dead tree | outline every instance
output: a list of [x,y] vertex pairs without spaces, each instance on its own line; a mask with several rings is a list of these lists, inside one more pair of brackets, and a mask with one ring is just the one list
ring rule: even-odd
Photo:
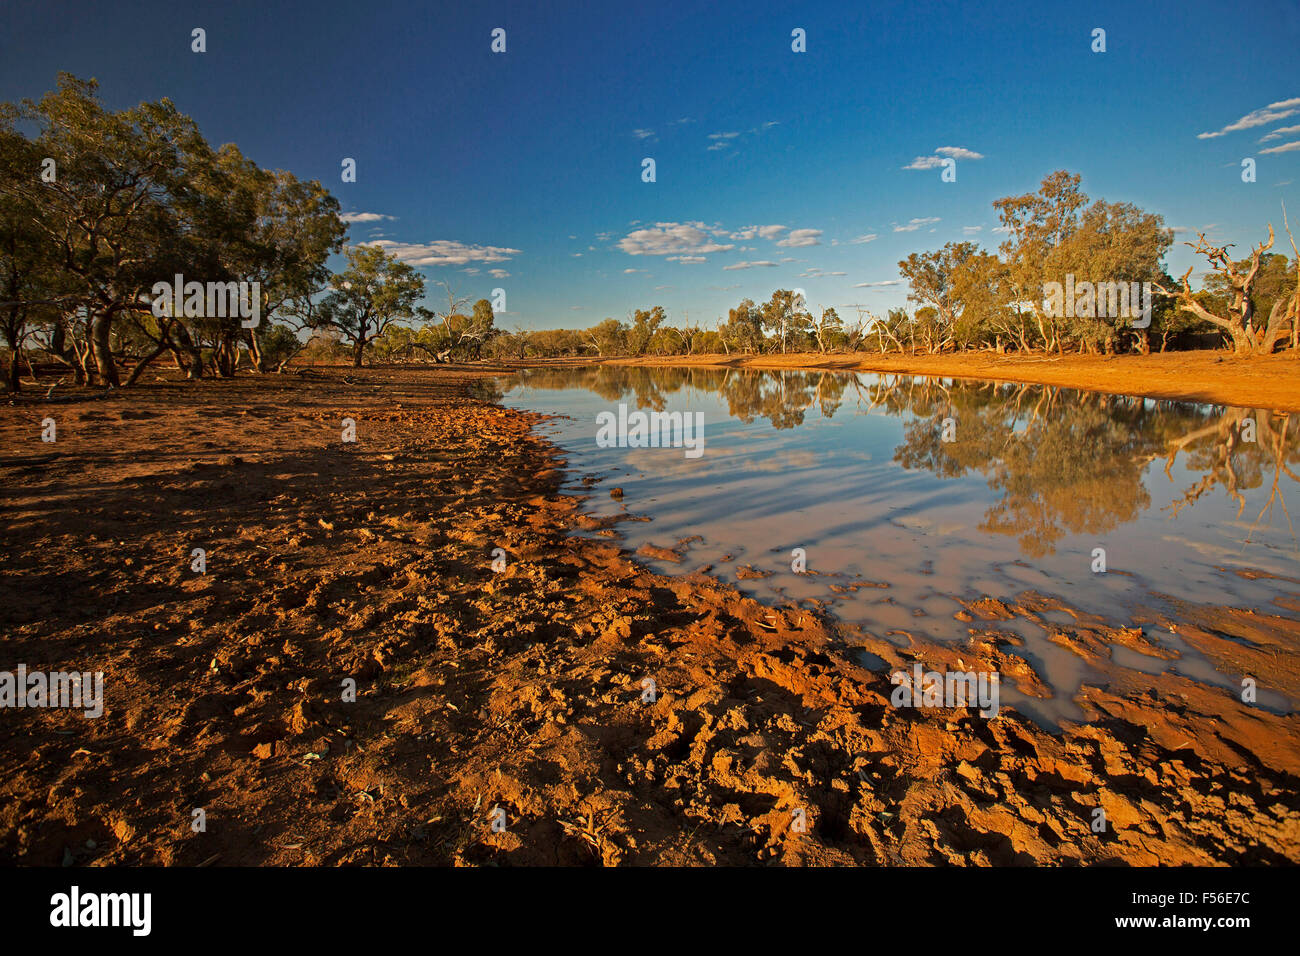
[[1176,297],[1179,310],[1190,312],[1226,332],[1231,338],[1235,355],[1254,356],[1271,354],[1290,324],[1296,321],[1297,293],[1282,296],[1274,305],[1266,322],[1257,324],[1251,297],[1263,256],[1274,244],[1274,232],[1270,223],[1268,241],[1260,243],[1252,252],[1248,266],[1244,268],[1233,261],[1229,253],[1231,245],[1218,247],[1209,244],[1204,233],[1200,233],[1197,244],[1185,243],[1207,259],[1212,270],[1222,277],[1229,290],[1229,299],[1225,316],[1216,315],[1196,299],[1189,283],[1192,266],[1181,276],[1181,289],[1171,291],[1153,283],[1154,289],[1163,295]]

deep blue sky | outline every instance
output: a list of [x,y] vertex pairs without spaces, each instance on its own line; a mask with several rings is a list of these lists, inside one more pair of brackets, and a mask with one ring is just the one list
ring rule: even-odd
[[[904,301],[896,263],[904,255],[967,237],[996,248],[994,198],[1035,190],[1043,175],[1062,167],[1082,174],[1089,196],[1135,202],[1181,230],[1201,230],[1242,250],[1281,224],[1281,201],[1300,217],[1300,69],[1300,1],[1252,0],[1249,7],[1198,0],[1075,2],[614,3],[374,2],[4,2],[0,4],[0,101],[42,94],[61,69],[100,80],[102,99],[114,108],[166,96],[193,117],[213,144],[234,141],[257,162],[325,182],[349,214],[392,217],[352,223],[351,241],[384,240],[433,279],[476,299],[504,287],[509,314],[498,325],[581,327],[655,303],[709,325],[744,296],[765,300],[774,288],[802,287],[813,306],[861,303],[878,312]],[[944,148],[960,150],[955,183],[941,183],[939,168],[904,169]],[[1180,244],[1169,261],[1176,275],[1194,261]],[[342,158],[357,159],[357,183],[340,182]],[[491,30],[507,30],[507,53],[490,53]],[[1238,120],[1287,100],[1268,123]],[[1257,183],[1241,182],[1242,158],[1257,159]],[[194,27],[207,30],[207,53],[190,52]],[[807,31],[807,53],[791,52],[791,29]],[[657,183],[641,182],[642,158],[656,159]],[[1105,28],[1107,53],[1092,53],[1091,31]]]

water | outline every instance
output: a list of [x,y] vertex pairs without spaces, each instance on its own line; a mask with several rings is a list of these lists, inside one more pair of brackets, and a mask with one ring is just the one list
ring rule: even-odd
[[[703,569],[762,599],[823,608],[860,633],[905,646],[914,639],[953,643],[969,636],[956,597],[1011,599],[1026,591],[1057,597],[1071,607],[1125,625],[1135,611],[1172,615],[1173,601],[1221,604],[1294,617],[1276,598],[1300,595],[1300,544],[1286,509],[1297,500],[1300,416],[1201,404],[1105,395],[1046,387],[853,373],[596,366],[522,371],[504,396],[504,404],[555,415],[542,430],[568,454],[568,492],[589,495],[584,510],[597,515],[631,514],[652,520],[617,524],[627,547],[678,548],[681,563],[642,559],[664,573]],[[597,447],[597,414],[617,411],[621,402],[633,409],[704,414],[704,453],[690,458],[682,448]],[[1080,717],[1070,698],[1083,680],[1098,680],[1081,658],[1049,640],[1045,625],[1020,618],[991,625],[1022,638],[1021,653],[1056,693],[1053,703],[1024,702],[1038,720]],[[1173,634],[1158,635],[1183,656],[1172,663],[1129,652],[1115,655],[1116,664],[1150,672],[1171,667],[1192,679],[1228,687],[1240,685]],[[1259,703],[1284,712],[1296,703],[1267,691]],[[808,575],[791,570],[796,548],[805,551]],[[1104,549],[1106,573],[1096,573],[1098,549]],[[608,497],[614,485],[624,488],[622,501]],[[1266,573],[1249,580],[1240,571]]]

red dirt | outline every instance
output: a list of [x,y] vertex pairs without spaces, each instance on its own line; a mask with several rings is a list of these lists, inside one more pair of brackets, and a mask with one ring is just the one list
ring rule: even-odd
[[[708,577],[652,574],[614,542],[575,538],[580,502],[558,493],[563,455],[530,431],[535,418],[474,396],[487,371],[321,370],[307,374],[193,383],[157,382],[107,400],[0,407],[8,517],[0,605],[6,639],[0,668],[104,670],[107,708],[99,720],[59,710],[0,710],[0,858],[23,864],[733,864],[1300,863],[1300,717],[1274,715],[1176,674],[1145,676],[1109,667],[1109,645],[1158,651],[1130,621],[1113,625],[1081,615],[1058,641],[1115,679],[1107,691],[1086,684],[1077,696],[1090,721],[1052,734],[1006,708],[991,721],[970,710],[895,710],[888,675],[854,663],[859,646],[898,666],[998,668],[1027,695],[1049,692],[1029,665],[1000,649],[1015,641],[996,622],[1060,606],[1035,596],[969,605],[970,641],[962,648],[849,643],[834,623],[791,608],[767,607]],[[1297,699],[1300,624],[1283,614],[1191,606],[1175,625],[1193,645]],[[56,418],[58,443],[40,443],[40,420]],[[207,549],[207,574],[189,570],[193,547]],[[356,419],[357,443],[340,442],[341,418]],[[340,700],[344,678],[357,680],[356,703]],[[193,809],[205,809],[207,832],[192,832]],[[1092,832],[1094,808],[1105,809],[1108,830]],[[492,832],[492,808],[505,810],[505,832]],[[493,572],[493,548],[506,551],[506,570]]]

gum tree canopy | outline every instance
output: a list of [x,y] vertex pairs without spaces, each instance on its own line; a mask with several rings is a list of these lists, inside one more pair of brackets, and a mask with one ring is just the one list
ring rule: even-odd
[[345,231],[336,202],[317,182],[303,183],[288,173],[262,170],[231,144],[214,151],[191,120],[166,99],[112,112],[99,103],[96,82],[60,73],[57,88],[37,101],[0,105],[0,272],[9,347],[20,346],[36,322],[52,355],[72,366],[79,381],[120,385],[117,361],[134,351],[139,359],[131,381],[156,357],[169,349],[192,378],[204,372],[203,348],[209,348],[217,374],[232,375],[239,343],[258,355],[257,329],[242,329],[235,317],[152,313],[149,289],[180,274],[189,282],[260,282],[263,317],[271,317],[304,286],[323,284],[326,257],[339,248]]

